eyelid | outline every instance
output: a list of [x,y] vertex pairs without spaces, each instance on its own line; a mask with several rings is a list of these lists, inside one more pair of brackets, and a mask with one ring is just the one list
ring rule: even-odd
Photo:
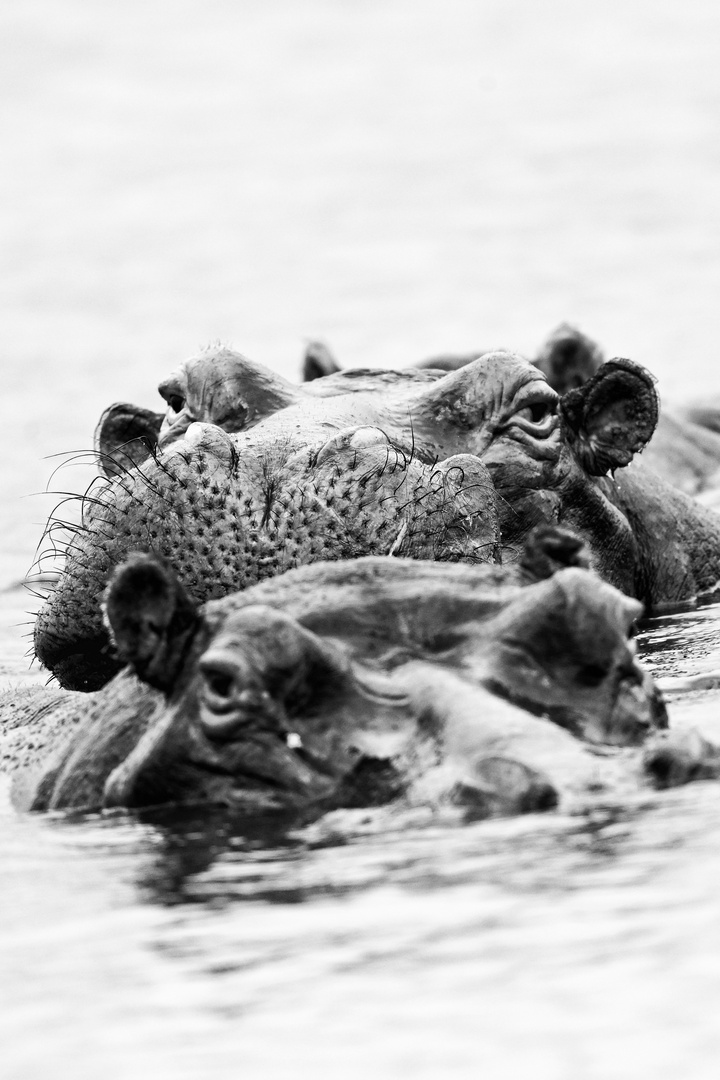
[[[536,383],[519,394],[512,413],[506,423],[505,427],[516,427],[538,437],[544,437],[552,433],[557,425],[558,412],[557,407],[559,397],[548,385]],[[532,411],[535,407],[543,411],[538,419],[533,419]]]
[[521,389],[516,398],[514,404],[514,412],[535,404],[546,404],[556,409],[559,401],[559,396],[548,384],[543,381],[536,380]]
[[550,403],[542,401],[543,402],[533,402],[515,411],[514,416],[525,416],[530,422],[538,424],[543,423],[548,418],[556,415],[555,411]]

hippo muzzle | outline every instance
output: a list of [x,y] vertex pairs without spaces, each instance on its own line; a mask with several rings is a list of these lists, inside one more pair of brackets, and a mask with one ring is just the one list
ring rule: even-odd
[[412,451],[389,440],[380,429],[365,426],[328,434],[327,429],[281,440],[263,438],[262,429],[230,436],[214,425],[196,423],[168,449],[108,480],[92,501],[84,502],[82,524],[69,544],[64,575],[36,620],[35,653],[64,687],[88,690],[101,686],[118,668],[101,618],[99,601],[113,567],[134,551],[152,553],[173,569],[198,601],[211,600],[302,564],[376,554],[484,562],[495,559],[498,535],[494,490],[487,470],[473,455],[458,454],[433,465],[419,460]]

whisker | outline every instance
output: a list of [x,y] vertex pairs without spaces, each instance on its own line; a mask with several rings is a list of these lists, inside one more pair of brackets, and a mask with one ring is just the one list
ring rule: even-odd
[[[45,495],[64,496],[63,502],[71,500],[89,501],[98,505],[107,505],[99,499],[92,497],[86,494],[80,496],[76,491],[75,493],[61,490],[55,491],[47,491],[43,492],[36,492],[24,497],[31,497],[40,495],[45,496]],[[90,485],[86,491],[90,491]]]
[[[75,465],[97,465],[97,455],[95,451],[91,450],[87,450],[67,452],[62,455],[65,460],[61,461],[54,469],[49,478],[48,483],[50,483],[54,477],[61,469]],[[61,455],[51,455],[51,457],[56,457]]]

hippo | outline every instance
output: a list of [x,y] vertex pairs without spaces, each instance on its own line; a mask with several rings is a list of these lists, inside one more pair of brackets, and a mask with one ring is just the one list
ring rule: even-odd
[[[653,438],[643,453],[643,462],[667,481],[689,494],[696,495],[706,491],[715,492],[720,486],[720,402],[712,400],[661,409]],[[546,377],[549,383],[560,396],[580,387],[597,373],[605,360],[604,352],[597,343],[577,328],[567,323],[561,323],[548,337],[531,361]],[[310,341],[307,346],[302,362],[303,379],[307,382],[341,372],[341,368],[330,349],[324,342]],[[439,371],[452,371],[464,366],[489,350],[477,350],[469,353],[444,353],[415,363],[411,369],[435,369]],[[716,498],[702,500],[716,507]]]
[[[490,353],[448,354],[434,357],[400,371],[361,369],[342,371],[325,343],[312,340],[307,347],[304,362],[304,382],[299,388],[228,348],[210,349],[187,361],[158,387],[168,404],[165,414],[152,414],[137,408],[136,413],[140,427],[152,416],[152,430],[148,429],[139,454],[147,456],[153,442],[161,447],[182,436],[192,421],[214,422],[230,433],[251,428],[265,416],[258,404],[264,392],[276,406],[301,405],[308,395],[330,397],[353,393],[400,391],[401,398],[408,389],[439,380],[443,375]],[[648,464],[668,482],[691,495],[710,484],[720,464],[720,437],[664,413],[659,416],[653,439],[636,450],[643,453],[643,464]],[[584,385],[600,370],[605,361],[601,348],[586,335],[564,323],[552,333],[531,363],[542,372],[561,398]],[[101,458],[109,463],[112,470],[113,448],[123,444],[121,453],[140,444],[137,440],[125,445],[126,431],[117,431],[112,423],[105,422],[116,409],[123,418],[134,407],[120,404],[111,408],[98,429],[97,443]],[[646,476],[640,487],[657,487]]]
[[[248,386],[245,374],[245,359],[230,350],[219,350],[190,359],[160,385],[159,390],[169,403],[165,414],[146,414],[153,417],[154,432],[148,438],[161,443],[179,437],[193,419],[217,423],[230,432],[252,423],[252,401],[244,402],[243,387]],[[706,403],[661,411],[653,437],[643,452],[643,463],[674,486],[691,495],[720,488],[720,409]],[[598,344],[578,329],[564,322],[551,333],[531,362],[545,375],[550,385],[561,396],[580,387],[598,372],[606,357]],[[303,382],[301,390],[312,395],[333,395],[363,388],[374,378],[388,378],[388,374],[367,369],[343,371],[326,343],[312,340],[307,345],[302,364]],[[396,373],[398,379],[437,379],[442,373],[457,370],[490,351],[480,350],[463,354],[448,353],[430,357]],[[112,447],[124,442],[122,431],[105,434],[108,461],[112,464]],[[289,403],[298,400],[297,390],[286,389],[279,399]],[[712,498],[703,500],[716,507]],[[232,403],[242,401],[239,410]]]
[[[589,548],[591,564],[606,580],[655,611],[711,594],[720,579],[720,518],[630,461],[649,441],[658,417],[653,377],[627,359],[608,360],[589,381],[559,397],[537,368],[513,353],[487,354],[454,372],[345,372],[309,384],[326,386],[312,395],[235,354],[232,365],[237,409],[224,423],[179,420],[177,410],[163,419],[163,430],[145,460],[119,459],[102,486],[84,501],[82,522],[69,544],[63,577],[38,617],[35,636],[36,654],[67,688],[92,689],[115,671],[99,615],[99,598],[113,568],[133,549],[156,553],[174,568],[199,601],[216,597],[303,563],[373,554],[468,561],[517,561],[524,541],[536,524],[553,523],[572,529]],[[216,391],[222,401],[229,354],[223,349]],[[213,370],[211,355],[202,356],[205,381]]]
[[118,668],[108,649],[98,601],[114,566],[133,550],[152,551],[173,566],[198,601],[218,597],[305,563],[371,554],[479,562],[496,561],[499,548],[499,529],[492,481],[484,464],[470,454],[453,455],[435,464],[424,462],[396,444],[377,428],[361,427],[336,432],[319,427],[310,443],[290,431],[257,438],[254,431],[234,436],[211,424],[193,424],[185,437],[138,467],[126,468],[83,505],[83,522],[69,544],[65,571],[35,623],[37,656],[67,689],[98,689]]
[[111,405],[102,415],[95,432],[95,449],[100,466],[108,476],[119,475],[123,470],[150,457],[155,447],[162,448],[183,436],[191,424],[197,422],[212,423],[231,433],[248,430],[269,415],[290,406],[299,405],[311,398],[380,391],[397,384],[425,384],[436,380],[441,372],[411,368],[403,371],[379,371],[375,369],[360,369],[343,372],[336,366],[328,365],[323,374],[338,373],[338,379],[319,378],[319,372],[307,378],[303,384],[295,385],[264,366],[227,347],[221,345],[207,348],[183,363],[159,384],[158,391],[167,404],[164,412],[155,412],[123,402]]
[[[576,328],[562,322],[543,344],[534,358],[528,357],[546,376],[551,386],[561,395],[571,389],[578,388],[594,374],[605,360],[604,354],[596,343]],[[343,371],[341,366],[327,343],[319,340],[311,340],[307,344],[301,363],[303,382],[309,382]],[[462,367],[493,350],[483,348],[463,353],[447,352],[433,355],[410,365],[410,370],[421,369],[430,369],[448,372]]]
[[[302,381],[306,384],[327,376],[342,372],[341,366],[327,344],[319,340],[312,340],[307,343],[301,363]],[[469,363],[492,350],[481,349],[461,354],[453,353],[438,354],[413,364],[407,370],[412,371],[429,369],[439,371],[452,371]]]
[[[173,571],[152,555],[135,553],[112,572],[102,606],[118,658],[129,665],[102,689],[90,694],[54,691],[45,705],[45,724],[62,719],[61,744],[30,771],[18,769],[14,789],[16,806],[33,810],[122,807],[136,809],[167,803],[211,803],[245,815],[288,810],[320,814],[330,809],[403,803],[457,807],[464,818],[544,810],[600,794],[719,775],[720,752],[706,742],[673,739],[661,694],[637,659],[632,633],[643,607],[580,565],[586,558],[565,536],[550,533],[524,553],[524,581],[507,568],[376,556],[302,566],[238,592],[199,606]],[[76,712],[74,727],[67,724],[68,710]]]

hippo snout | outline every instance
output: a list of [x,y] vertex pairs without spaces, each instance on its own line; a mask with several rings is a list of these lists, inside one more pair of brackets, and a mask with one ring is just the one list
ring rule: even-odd
[[316,431],[310,444],[262,436],[262,427],[232,436],[209,424],[193,423],[182,440],[109,481],[85,510],[82,525],[70,542],[63,577],[37,618],[35,633],[36,656],[67,688],[89,690],[101,686],[119,669],[101,619],[100,600],[114,567],[135,551],[154,555],[174,572],[193,598],[200,602],[221,597],[302,564],[368,555],[390,555],[445,560],[494,561],[498,546],[498,518],[494,488],[486,467],[472,455],[455,455],[439,463],[421,461],[410,448],[397,445],[378,429],[360,425],[334,434]]

